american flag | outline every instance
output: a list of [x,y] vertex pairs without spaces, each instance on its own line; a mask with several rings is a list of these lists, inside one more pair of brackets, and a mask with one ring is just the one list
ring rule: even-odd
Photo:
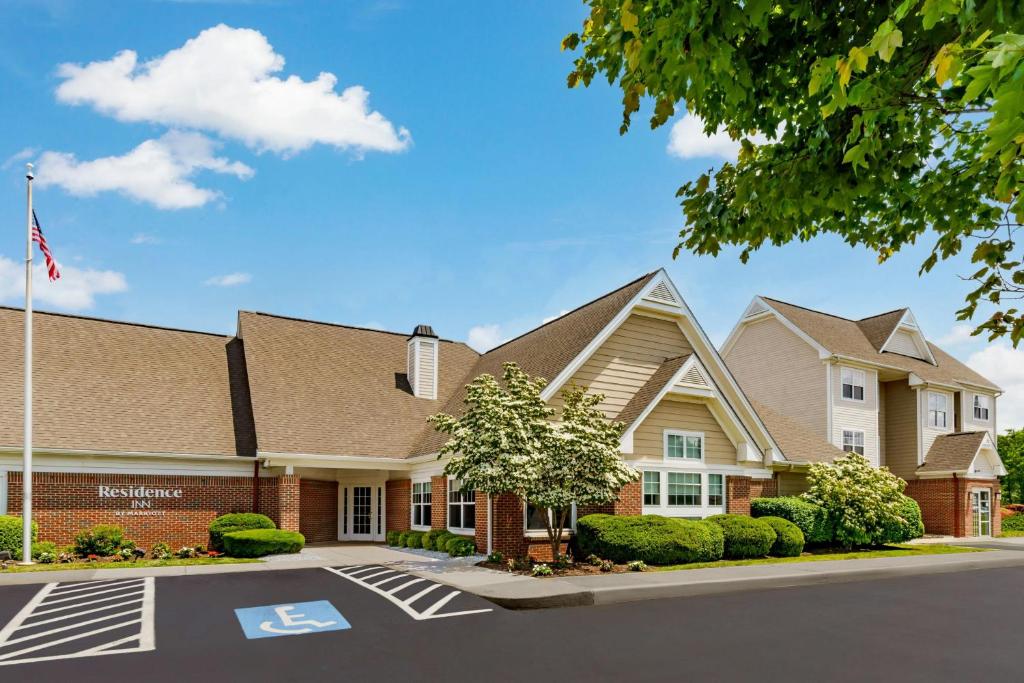
[[32,241],[37,242],[44,256],[48,275],[50,282],[55,281],[60,278],[60,273],[56,263],[48,246],[37,218],[34,209],[32,215]]

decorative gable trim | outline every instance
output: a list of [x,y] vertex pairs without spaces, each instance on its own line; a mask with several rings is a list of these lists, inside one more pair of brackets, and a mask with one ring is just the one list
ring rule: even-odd
[[695,362],[686,373],[682,375],[676,384],[681,387],[692,386],[707,388],[711,386],[707,378],[701,371],[701,367],[699,362]]
[[[928,362],[933,365],[937,364],[924,335],[911,311],[907,309],[900,321],[894,328],[882,346],[880,352],[890,352],[917,358]],[[910,352],[916,350],[916,353]]]
[[[990,476],[1004,476],[1008,473],[999,455],[995,443],[987,431],[967,471],[968,476],[983,474]],[[985,459],[989,466],[989,471],[978,471],[978,462],[979,458]]]
[[727,355],[747,324],[768,317],[773,317],[788,330],[815,349],[821,359],[830,358],[833,354],[827,349],[794,324],[767,301],[760,296],[755,296],[745,311],[744,315],[734,327],[721,348],[721,355]]
[[669,306],[678,307],[680,303],[665,280],[654,280],[654,286],[650,288],[650,291],[642,297],[646,300]]

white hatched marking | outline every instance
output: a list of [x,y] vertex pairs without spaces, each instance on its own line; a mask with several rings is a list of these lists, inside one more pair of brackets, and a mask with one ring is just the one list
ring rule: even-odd
[[[458,595],[461,591],[453,590],[424,610],[420,610],[412,606],[412,603],[443,585],[435,582],[410,598],[404,599],[397,597],[396,593],[411,585],[425,580],[421,578],[415,578],[393,589],[385,591],[374,584],[365,581],[366,577],[354,576],[365,571],[347,572],[341,569],[325,567],[326,570],[364,587],[380,595],[400,608],[415,620],[419,621],[494,611],[490,608],[444,613],[438,611]],[[371,567],[370,570],[380,567]]]
[[[0,632],[0,666],[14,664],[92,656],[149,651],[155,649],[155,580],[151,577],[138,580],[116,581],[93,581],[81,586],[77,584],[46,584]],[[91,645],[81,650],[59,654],[46,654],[46,650],[83,639],[95,639],[102,634],[129,628],[132,634]],[[27,633],[28,629],[56,622],[66,622],[59,626],[44,631]],[[35,617],[55,613],[64,613],[44,620],[29,621]],[[84,611],[78,608],[99,603],[110,603]],[[112,611],[113,613],[86,619],[85,615]],[[19,648],[11,647],[31,641],[32,645]],[[120,594],[92,599],[96,596],[110,593]],[[60,605],[51,609],[41,609],[55,604]],[[133,642],[138,644],[133,647],[124,647]]]

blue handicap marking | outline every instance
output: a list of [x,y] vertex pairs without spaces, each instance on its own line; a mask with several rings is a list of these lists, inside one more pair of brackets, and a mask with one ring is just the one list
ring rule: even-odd
[[252,639],[323,632],[350,629],[351,625],[328,600],[234,609],[246,638]]

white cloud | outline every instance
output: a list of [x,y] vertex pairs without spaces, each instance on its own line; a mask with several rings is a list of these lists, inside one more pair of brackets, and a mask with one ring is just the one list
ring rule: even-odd
[[283,70],[285,62],[260,31],[249,29],[237,29],[221,24],[206,30],[165,55],[139,64],[136,52],[126,49],[107,61],[60,65],[58,75],[63,81],[56,91],[59,102],[90,105],[99,111],[126,122],[146,122],[213,131],[226,138],[238,139],[254,149],[293,154],[319,143],[359,152],[372,150],[390,152],[402,151],[411,143],[410,133],[404,128],[397,128],[379,112],[368,109],[368,91],[358,84],[335,93],[336,75],[322,71],[314,81],[304,81],[295,74],[282,78],[275,75]]
[[[33,269],[33,301],[68,310],[80,310],[94,307],[96,295],[122,292],[128,288],[124,275],[120,272],[78,268],[71,266],[60,265],[61,277],[57,282],[49,282],[43,264],[36,264]],[[24,300],[24,264],[0,256],[0,301],[21,305]]]
[[970,335],[974,328],[966,324],[956,324],[951,328],[949,332],[937,340],[936,343],[941,346],[956,346],[976,339]]
[[220,276],[216,276],[208,279],[204,282],[205,285],[210,286],[231,287],[251,282],[252,277],[249,273],[237,272]]
[[7,170],[19,162],[27,161],[33,157],[38,151],[34,148],[26,147],[8,157],[0,166],[0,170]]
[[483,353],[497,346],[506,340],[501,330],[501,326],[496,324],[474,326],[470,329],[467,338],[467,344],[476,351]]
[[156,236],[152,234],[139,232],[132,236],[129,242],[134,245],[154,245],[160,243],[160,239]]
[[1009,428],[1024,429],[1024,348],[1015,349],[1004,342],[990,345],[970,356],[967,361],[967,365],[1001,387],[1006,392],[997,399],[997,412],[996,416],[1000,432]]
[[558,314],[544,318],[541,324],[545,324],[561,317],[569,312],[569,309],[562,309]]
[[182,209],[202,206],[220,196],[217,191],[198,187],[189,179],[200,170],[232,175],[244,180],[253,176],[253,170],[244,164],[213,155],[218,143],[199,133],[170,131],[159,138],[145,141],[124,155],[100,158],[90,161],[80,161],[72,154],[47,151],[40,156],[37,173],[37,184],[41,187],[56,185],[77,196],[92,196],[104,191],[114,191],[140,201],[148,202],[161,209]]
[[[696,158],[720,158],[731,161],[736,159],[741,146],[738,140],[732,140],[723,125],[712,135],[706,135],[704,131],[704,122],[697,116],[688,113],[671,127],[667,151],[670,155],[685,159]],[[758,134],[747,138],[755,144],[763,144],[769,140],[766,136]]]

